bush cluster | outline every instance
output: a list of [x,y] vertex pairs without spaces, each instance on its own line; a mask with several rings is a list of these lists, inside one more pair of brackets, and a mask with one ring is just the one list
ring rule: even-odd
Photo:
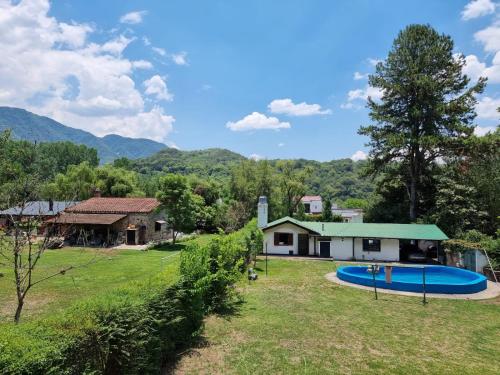
[[173,360],[179,351],[190,346],[199,335],[205,314],[220,311],[231,302],[234,292],[234,285],[245,271],[253,252],[258,251],[261,234],[253,221],[240,231],[229,235],[218,235],[206,245],[191,245],[181,252],[180,277],[175,284],[166,285],[160,273],[154,280],[147,283],[137,283],[75,305],[64,312],[53,316],[16,325],[6,324],[0,326],[0,374],[157,374],[164,365]]

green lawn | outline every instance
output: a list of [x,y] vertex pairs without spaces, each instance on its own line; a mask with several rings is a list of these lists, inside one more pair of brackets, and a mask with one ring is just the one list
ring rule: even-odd
[[[162,270],[171,275],[171,280],[174,281],[178,274],[178,253],[188,242],[164,246],[160,249],[146,251],[79,248],[66,248],[58,250],[47,250],[40,261],[35,272],[35,280],[51,274],[68,265],[86,265],[70,271],[63,276],[59,275],[36,286],[29,292],[24,309],[22,319],[27,320],[34,317],[59,311],[65,308],[73,302],[88,297],[103,293],[132,281],[147,280]],[[3,260],[0,264],[0,273],[5,274],[0,279],[0,321],[8,321],[12,318],[15,307],[15,288],[12,269],[7,268]],[[191,240],[201,243],[205,242],[211,237],[207,235]]]
[[[426,307],[421,304],[421,298],[379,294],[379,300],[375,302],[373,293],[331,283],[323,275],[334,270],[333,262],[274,259],[270,260],[268,278],[261,270],[259,280],[249,286],[247,282],[242,282],[239,287],[245,301],[233,316],[210,316],[206,322],[204,342],[177,363],[177,372],[184,374],[206,373],[211,374],[401,374],[500,374],[500,299],[485,301],[446,300],[432,299]],[[261,260],[257,267],[265,268]]]

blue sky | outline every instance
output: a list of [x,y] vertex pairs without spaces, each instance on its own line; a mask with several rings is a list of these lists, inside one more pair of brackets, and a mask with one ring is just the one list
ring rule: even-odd
[[13,2],[0,0],[0,46],[8,57],[0,66],[0,105],[20,106],[52,117],[67,125],[81,128],[99,135],[111,133],[154,139],[185,150],[219,147],[227,148],[247,156],[274,158],[301,158],[328,160],[346,157],[365,158],[367,138],[357,135],[358,126],[369,123],[365,102],[366,95],[377,96],[377,92],[367,87],[366,74],[373,72],[373,61],[385,58],[398,31],[412,23],[427,23],[454,39],[456,52],[467,56],[467,73],[475,78],[485,74],[491,80],[478,108],[477,131],[480,135],[499,123],[494,109],[500,105],[500,7],[490,0],[462,1],[247,1],[117,1],[61,0],[50,3],[40,0]]

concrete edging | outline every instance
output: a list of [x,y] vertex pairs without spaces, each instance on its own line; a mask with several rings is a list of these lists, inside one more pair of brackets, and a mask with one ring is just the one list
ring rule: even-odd
[[[488,280],[487,283],[487,289],[478,293],[464,294],[450,294],[430,293],[426,293],[426,296],[430,298],[455,299],[470,300],[479,300],[495,298],[500,296],[500,286],[495,283]],[[336,275],[336,272],[332,272],[325,275],[326,279],[337,284],[373,292],[373,288],[340,280]],[[386,289],[377,287],[377,292],[389,294],[418,297],[422,297],[423,293],[401,291]]]

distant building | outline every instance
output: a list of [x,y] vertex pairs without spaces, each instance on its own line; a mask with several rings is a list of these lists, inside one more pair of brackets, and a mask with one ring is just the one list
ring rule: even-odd
[[159,209],[160,202],[154,198],[107,198],[95,197],[68,208],[58,217],[51,221],[60,228],[60,232],[69,240],[70,244],[100,246],[108,246],[126,243],[130,245],[143,244],[153,241],[159,241],[169,238],[165,213]]
[[323,207],[322,200],[321,196],[305,196],[301,198],[301,201],[304,206],[304,210],[306,214],[311,214],[313,215],[318,214],[322,214],[323,210]]
[[63,201],[55,201],[49,200],[47,201],[30,201],[23,207],[13,207],[6,210],[0,211],[0,227],[10,227],[13,223],[13,221],[26,221],[30,219],[36,219],[42,221],[42,226],[39,230],[39,232],[43,232],[43,222],[55,217],[64,210],[78,203],[79,202]]
[[350,223],[363,223],[363,219],[364,213],[362,209],[339,208],[336,204],[332,204],[332,215],[337,216],[341,216],[343,220],[343,222]]

